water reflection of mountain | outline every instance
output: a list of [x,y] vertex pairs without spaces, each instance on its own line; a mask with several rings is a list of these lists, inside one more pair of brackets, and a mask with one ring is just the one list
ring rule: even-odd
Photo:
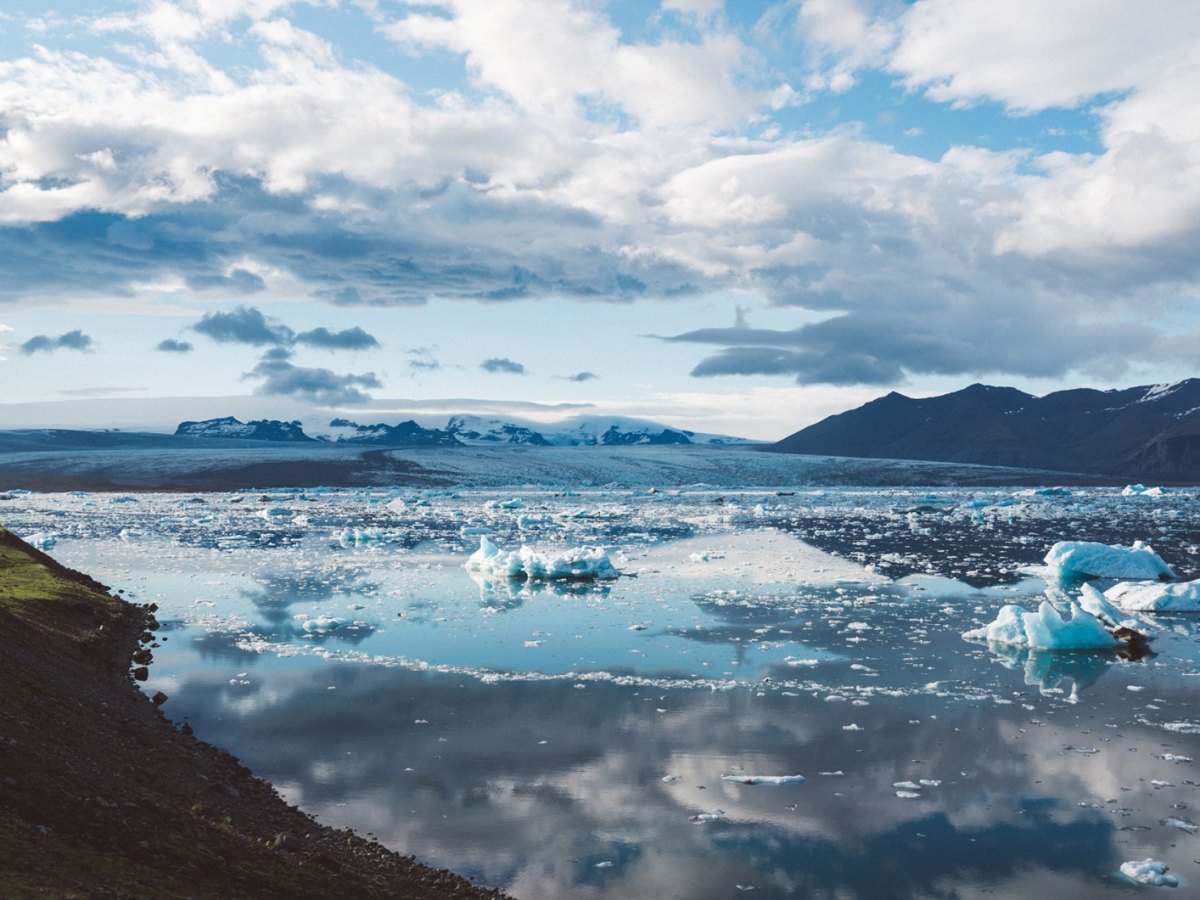
[[[733,896],[733,883],[756,885],[758,896],[950,897],[964,885],[1017,883],[1028,897],[1053,884],[1056,897],[1093,896],[1106,872],[1121,861],[1114,816],[1077,806],[1079,798],[1116,796],[1119,785],[1137,784],[1155,765],[1151,755],[1123,752],[1155,737],[1134,724],[1120,730],[1102,758],[1068,752],[1079,727],[1066,704],[1038,711],[1046,727],[1030,728],[1027,710],[913,696],[858,707],[772,693],[646,690],[603,683],[521,682],[482,683],[470,678],[355,666],[315,667],[248,697],[214,681],[188,680],[174,693],[174,715],[187,715],[200,735],[222,742],[325,821],[368,828],[388,842],[436,861],[447,861],[525,897],[575,897],[599,886],[611,897],[647,896],[700,898]],[[804,772],[809,783],[787,788],[748,788],[719,780],[732,767],[763,772]],[[893,782],[930,779],[919,800],[897,799]],[[698,827],[689,816],[717,808],[726,811],[725,819]]]

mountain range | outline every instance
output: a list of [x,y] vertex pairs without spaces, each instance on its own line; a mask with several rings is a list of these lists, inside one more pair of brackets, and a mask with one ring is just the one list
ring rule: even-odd
[[549,425],[518,420],[491,419],[478,416],[458,415],[450,418],[445,428],[425,427],[411,420],[392,425],[381,423],[365,425],[342,418],[332,420],[329,424],[308,434],[300,422],[263,419],[246,422],[230,417],[180,423],[174,433],[178,437],[298,443],[329,443],[395,447],[452,446],[600,446],[722,444],[749,444],[745,439],[670,428],[650,421],[619,417],[578,417]]
[[847,412],[832,416],[789,436],[765,449],[788,453],[969,463],[1183,481],[1200,480],[1200,379],[1189,379],[1171,384],[1139,386],[1120,390],[1072,389],[1037,397],[1014,388],[975,384],[958,391],[934,397],[914,398],[893,392]]

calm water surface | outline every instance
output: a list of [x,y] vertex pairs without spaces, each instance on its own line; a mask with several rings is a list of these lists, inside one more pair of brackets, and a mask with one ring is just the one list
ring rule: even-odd
[[[1190,578],[1200,542],[1190,496],[1135,502],[1099,490],[1054,498],[1008,492],[833,491],[800,495],[595,492],[575,496],[528,491],[506,509],[507,496],[412,494],[398,490],[180,496],[14,495],[0,507],[0,520],[21,534],[52,533],[55,556],[144,602],[159,602],[163,629],[148,689],[169,693],[168,713],[235,754],[322,822],[372,833],[384,843],[526,897],[1089,897],[1139,890],[1114,873],[1122,861],[1154,856],[1183,881],[1172,897],[1200,893],[1200,700],[1200,620],[1161,617],[1155,656],[1135,663],[1104,654],[1028,654],[969,644],[959,636],[1011,601],[1035,606],[1045,586],[1033,567],[1054,539],[1146,540]],[[626,577],[605,584],[543,587],[481,581],[461,567],[483,529],[505,547],[605,545]],[[803,784],[747,785],[721,776],[798,775]]]

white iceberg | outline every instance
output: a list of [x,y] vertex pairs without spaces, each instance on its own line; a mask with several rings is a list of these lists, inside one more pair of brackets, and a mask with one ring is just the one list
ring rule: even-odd
[[1051,650],[1095,650],[1116,648],[1121,644],[1105,627],[1101,620],[1075,603],[1068,600],[1069,617],[1065,617],[1048,601],[1043,601],[1036,612],[1028,612],[1020,606],[1011,604],[1003,607],[994,621],[983,627],[962,633],[965,639]]
[[1183,612],[1194,613],[1200,612],[1200,580],[1172,584],[1163,584],[1152,582],[1121,582],[1105,591],[1104,596],[1116,606],[1125,611]]
[[573,548],[556,555],[541,554],[525,545],[514,551],[504,551],[486,536],[481,536],[479,549],[469,558],[465,568],[491,578],[505,578],[515,580],[609,580],[618,578],[620,574],[604,551],[599,547]]
[[1139,483],[1125,486],[1121,492],[1121,496],[1127,497],[1134,496],[1157,497],[1164,496],[1166,492],[1160,487],[1148,487]]
[[1178,886],[1178,879],[1174,876],[1167,874],[1168,867],[1165,863],[1150,858],[1142,860],[1133,860],[1122,863],[1120,870],[1122,874],[1136,883],[1154,886]]
[[1131,548],[1086,541],[1060,541],[1053,545],[1043,560],[1052,569],[1056,571],[1060,579],[1075,578],[1100,577],[1136,580],[1150,580],[1175,577],[1175,573],[1149,545],[1141,541],[1135,541]]

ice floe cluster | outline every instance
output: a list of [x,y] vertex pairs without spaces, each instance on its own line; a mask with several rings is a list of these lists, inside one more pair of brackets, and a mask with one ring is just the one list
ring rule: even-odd
[[620,574],[607,554],[599,547],[572,548],[557,554],[544,554],[524,545],[513,551],[502,550],[486,535],[480,537],[480,547],[465,564],[467,569],[492,579],[531,580],[608,580],[617,578]]

